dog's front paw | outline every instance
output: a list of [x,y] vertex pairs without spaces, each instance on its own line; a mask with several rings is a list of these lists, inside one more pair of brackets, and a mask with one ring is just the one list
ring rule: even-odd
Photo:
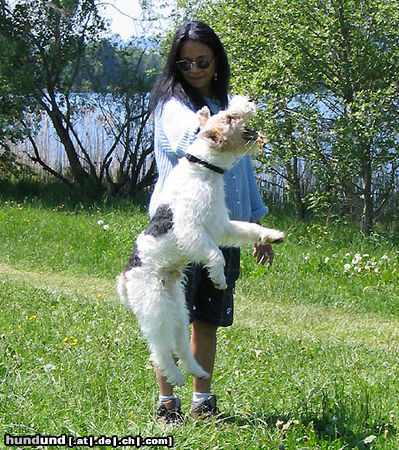
[[215,267],[209,267],[208,270],[209,272],[209,276],[215,287],[220,290],[223,290],[227,289],[227,285],[225,276],[224,271],[224,263],[223,265],[219,265]]
[[268,244],[272,243],[277,244],[282,242],[285,238],[285,233],[278,230],[272,229],[268,229],[264,228],[261,237],[261,243],[264,244]]
[[225,277],[224,278],[218,281],[212,280],[216,289],[223,290],[227,289],[228,286],[227,285]]

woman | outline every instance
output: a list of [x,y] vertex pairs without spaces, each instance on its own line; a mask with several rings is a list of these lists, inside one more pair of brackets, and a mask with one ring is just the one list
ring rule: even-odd
[[[207,105],[213,114],[227,107],[229,99],[228,94],[230,71],[226,53],[221,42],[213,30],[203,22],[190,22],[181,26],[174,37],[164,69],[153,91],[152,100],[155,124],[155,154],[159,175],[150,203],[149,212],[152,217],[158,205],[157,201],[165,181],[171,170],[178,163],[178,158],[184,155],[195,137],[199,124],[196,113],[202,106]],[[208,277],[206,269],[197,265],[191,266],[188,271],[186,298],[192,324],[191,346],[195,358],[212,377],[216,352],[216,334],[218,326],[230,326],[233,321],[233,291],[239,274],[240,258],[238,248],[228,248],[223,250],[226,262],[225,270],[228,287],[224,292],[216,289]],[[226,193],[226,200],[231,219],[257,222],[269,210],[263,204],[257,188],[250,159],[246,155],[225,175]],[[157,419],[169,423],[181,420],[180,399],[174,395],[173,388],[157,370],[157,379],[160,391]],[[217,411],[216,406],[216,398],[211,392],[211,378],[205,380],[195,379],[191,413],[194,417],[215,415]],[[272,246],[255,245],[254,254],[259,263],[273,262]]]

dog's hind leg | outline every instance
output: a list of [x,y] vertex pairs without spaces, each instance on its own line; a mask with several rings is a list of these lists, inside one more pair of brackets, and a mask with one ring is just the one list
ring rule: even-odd
[[[160,295],[159,309],[157,313],[158,330],[157,337],[159,341],[155,348],[150,343],[151,353],[151,359],[160,369],[162,373],[170,384],[180,386],[184,384],[185,380],[178,367],[175,362],[175,358],[180,356],[176,350],[179,332],[181,315],[181,306],[176,301],[174,285],[176,285],[176,274],[167,274],[163,280]],[[185,303],[182,306],[185,307]]]
[[184,288],[180,279],[173,285],[173,293],[177,306],[177,326],[175,332],[176,333],[175,338],[176,345],[175,350],[175,354],[179,359],[184,369],[196,378],[202,379],[209,378],[209,374],[198,363],[193,356],[189,342],[189,323],[188,312],[185,301]]
[[151,355],[150,360],[159,368],[161,372],[167,379],[169,383],[180,386],[184,384],[185,380],[175,363],[173,355],[175,344],[175,335],[176,321],[174,311],[175,307],[174,300],[171,296],[165,283],[160,280],[159,276],[151,277],[151,272],[136,270],[133,276],[129,277],[126,286],[130,305],[137,317],[138,322],[142,332],[148,343]]
[[[168,321],[168,315],[165,311],[164,317],[155,325],[154,323],[151,332],[151,336],[146,336],[148,341],[151,354],[150,359],[166,378],[169,383],[173,385],[182,386],[185,382],[184,378],[176,364],[174,356],[175,352],[175,322]],[[143,333],[147,335],[146,330],[143,328]]]
[[172,352],[164,353],[163,351],[159,351],[159,348],[150,343],[151,354],[150,359],[154,364],[160,370],[162,374],[167,380],[171,385],[181,386],[185,384],[185,379],[181,373],[179,369],[175,363]]

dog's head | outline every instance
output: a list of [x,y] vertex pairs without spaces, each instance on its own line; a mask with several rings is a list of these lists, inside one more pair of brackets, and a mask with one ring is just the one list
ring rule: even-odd
[[248,97],[242,96],[233,96],[228,108],[211,117],[208,107],[204,107],[198,112],[200,123],[200,130],[199,137],[207,141],[210,148],[222,151],[230,151],[237,154],[249,152],[256,142],[258,137],[256,133],[252,133],[245,129],[245,122],[256,114],[256,105]]

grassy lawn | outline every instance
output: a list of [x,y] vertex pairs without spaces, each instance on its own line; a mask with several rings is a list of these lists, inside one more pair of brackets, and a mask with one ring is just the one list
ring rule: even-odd
[[[399,449],[399,380],[399,251],[394,239],[386,231],[363,239],[352,225],[343,222],[327,226],[323,223],[299,224],[292,219],[271,215],[264,221],[287,232],[287,242],[275,248],[276,258],[272,268],[257,267],[249,249],[242,250],[242,274],[236,292],[235,325],[218,331],[219,347],[213,387],[225,418],[211,423],[187,421],[181,427],[170,429],[157,425],[154,419],[158,395],[154,371],[148,360],[148,353],[133,315],[118,303],[115,292],[115,277],[127,261],[135,237],[147,222],[145,209],[127,203],[111,206],[106,204],[88,207],[4,199],[0,203],[0,346],[3,356],[0,362],[0,447],[4,446],[3,435],[44,435],[173,437],[175,448],[250,449],[331,449],[354,448]],[[178,391],[187,412],[191,399],[191,379]]]

